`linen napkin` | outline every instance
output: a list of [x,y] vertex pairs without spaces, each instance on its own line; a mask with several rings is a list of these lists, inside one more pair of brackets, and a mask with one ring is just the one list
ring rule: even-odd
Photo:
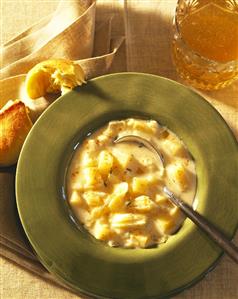
[[[81,65],[85,72],[87,80],[88,79],[110,72],[115,58],[124,40],[124,36],[111,37],[111,32],[112,16],[102,20],[96,18],[96,4],[94,0],[73,0],[69,1],[60,1],[59,5],[54,13],[44,18],[37,23],[9,41],[1,48],[0,73],[0,109],[9,99],[21,99],[26,73],[38,62],[51,58],[66,58],[75,61]],[[61,285],[41,264],[34,253],[25,235],[20,222],[16,206],[14,185],[15,183],[15,166],[6,168],[0,168],[0,237],[1,255],[45,279]],[[52,101],[48,98],[34,101],[34,105],[42,105],[42,111],[56,98],[53,97]],[[38,114],[33,117],[37,118]]]

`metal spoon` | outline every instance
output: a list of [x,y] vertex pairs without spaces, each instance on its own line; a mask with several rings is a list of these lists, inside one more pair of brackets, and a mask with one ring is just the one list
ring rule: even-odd
[[[203,216],[197,212],[190,206],[182,200],[174,195],[174,193],[165,186],[163,188],[164,193],[168,196],[173,203],[182,210],[187,217],[188,217],[197,225],[212,239],[233,259],[238,264],[238,247],[233,243],[220,231]],[[164,169],[165,166],[163,157],[158,149],[149,141],[139,136],[135,135],[125,135],[114,140],[114,143],[129,142],[133,142],[141,144],[153,152],[159,157],[161,164]]]

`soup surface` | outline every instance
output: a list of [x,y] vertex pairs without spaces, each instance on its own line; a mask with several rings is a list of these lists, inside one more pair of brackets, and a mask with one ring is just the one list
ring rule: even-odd
[[[165,242],[170,235],[176,232],[184,220],[184,216],[177,207],[173,205],[163,191],[163,186],[167,185],[173,192],[188,203],[192,204],[196,189],[196,181],[195,164],[184,144],[177,136],[166,128],[161,126],[154,120],[130,119],[110,122],[104,127],[96,131],[79,146],[71,162],[67,178],[67,195],[69,204],[77,218],[96,239],[102,240],[110,246],[118,246],[128,248],[147,248]],[[143,145],[132,142],[114,143],[114,140],[127,134],[140,136],[150,141],[154,146],[158,148],[163,156],[165,164],[164,169],[157,156]]]

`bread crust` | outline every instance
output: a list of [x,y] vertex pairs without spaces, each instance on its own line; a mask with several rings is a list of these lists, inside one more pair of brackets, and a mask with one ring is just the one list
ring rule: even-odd
[[29,116],[28,109],[22,101],[16,100],[8,108],[0,110],[0,166],[9,166],[14,164],[17,162],[21,149],[26,137],[30,130],[32,126],[32,122]]

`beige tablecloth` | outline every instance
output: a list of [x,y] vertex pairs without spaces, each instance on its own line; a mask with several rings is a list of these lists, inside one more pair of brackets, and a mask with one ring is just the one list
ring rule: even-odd
[[[97,17],[103,19],[113,15],[112,30],[112,35],[117,36],[126,35],[126,45],[120,49],[113,66],[112,71],[133,71],[146,72],[161,75],[172,79],[179,80],[172,64],[170,53],[171,30],[172,18],[177,0],[97,0]],[[58,286],[43,280],[36,275],[26,271],[17,265],[2,257],[0,263],[0,299],[15,298],[35,299],[40,298],[79,298],[78,296]],[[1,0],[0,12],[1,32],[1,45],[8,40],[42,18],[55,10],[59,0]],[[233,299],[238,298],[238,267],[227,257],[223,257],[217,268],[205,277],[202,281],[192,288],[175,297],[179,299],[186,298]],[[220,91],[203,93],[206,97],[222,115],[238,138],[238,81],[230,87]],[[238,234],[234,240],[238,245]],[[66,3],[71,0],[65,0]]]

